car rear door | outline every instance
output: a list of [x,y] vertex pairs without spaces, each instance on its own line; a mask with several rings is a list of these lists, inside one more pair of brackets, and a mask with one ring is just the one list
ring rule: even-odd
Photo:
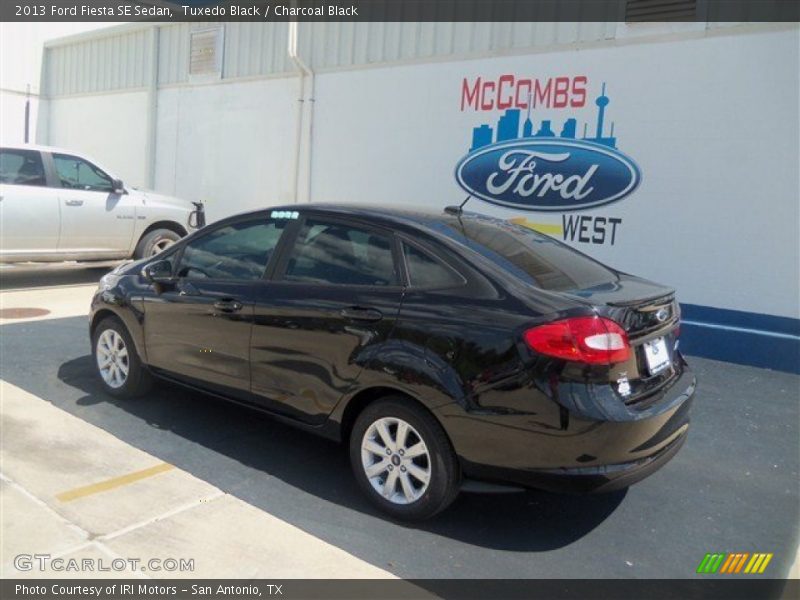
[[215,226],[186,244],[169,258],[174,264],[175,280],[169,284],[161,284],[144,298],[145,342],[148,363],[155,368],[223,393],[247,397],[250,390],[250,341],[255,297],[262,282],[262,277],[285,227],[285,222],[250,216],[244,219]]
[[3,148],[0,152],[0,250],[5,256],[51,254],[57,251],[59,235],[59,215],[58,190],[47,185],[47,178],[41,154],[38,150]]
[[319,424],[327,418],[339,400],[355,383],[363,367],[379,350],[382,342],[388,339],[396,321],[402,297],[397,244],[392,232],[363,223],[324,215],[310,214],[295,222],[267,290],[256,299],[251,355],[252,373],[252,389],[257,401],[266,407],[312,424]]
[[127,194],[114,193],[113,178],[91,162],[79,156],[60,153],[51,153],[54,171],[60,185],[61,229],[59,251],[67,253],[112,254],[127,253],[131,246],[135,223],[135,208]]

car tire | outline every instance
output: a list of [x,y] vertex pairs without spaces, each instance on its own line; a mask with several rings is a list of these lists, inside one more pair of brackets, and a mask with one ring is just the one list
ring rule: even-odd
[[[458,494],[461,479],[458,461],[447,436],[438,421],[420,405],[408,398],[399,395],[382,398],[368,405],[357,418],[351,432],[349,443],[351,465],[360,488],[375,505],[392,517],[403,520],[422,520],[432,517],[449,506]],[[399,444],[400,427],[404,427],[405,441]],[[390,438],[386,444],[385,434]]]
[[180,239],[180,235],[174,231],[164,228],[160,228],[149,232],[142,236],[134,252],[134,259],[139,259],[153,256],[162,251]]
[[109,317],[102,320],[93,331],[92,340],[92,354],[96,371],[105,391],[114,396],[122,398],[131,398],[139,396],[148,391],[152,385],[152,377],[142,363],[132,339],[127,329],[117,317]]

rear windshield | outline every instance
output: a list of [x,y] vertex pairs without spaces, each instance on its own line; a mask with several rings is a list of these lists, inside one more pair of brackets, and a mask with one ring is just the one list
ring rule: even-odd
[[461,219],[456,218],[437,222],[437,229],[486,256],[500,267],[543,289],[556,291],[584,289],[616,281],[617,277],[614,272],[557,240],[522,226],[502,220],[464,215]]

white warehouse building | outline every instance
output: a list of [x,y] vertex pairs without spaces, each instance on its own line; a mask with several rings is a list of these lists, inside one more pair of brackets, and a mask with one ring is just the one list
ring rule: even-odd
[[797,24],[693,23],[229,23],[129,24],[49,42],[44,51],[37,142],[82,151],[99,158],[130,184],[205,202],[209,221],[238,212],[276,204],[315,202],[386,203],[441,209],[472,196],[464,209],[492,214],[545,232],[616,268],[676,287],[683,308],[682,345],[685,352],[795,372],[800,371],[800,97],[800,28]]

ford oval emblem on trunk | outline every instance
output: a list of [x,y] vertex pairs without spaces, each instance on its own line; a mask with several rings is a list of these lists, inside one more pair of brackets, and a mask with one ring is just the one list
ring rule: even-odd
[[614,148],[580,140],[550,139],[528,139],[522,138],[490,144],[477,149],[460,160],[456,167],[456,178],[460,186],[472,195],[494,204],[517,209],[544,211],[565,211],[590,208],[618,201],[633,192],[640,182],[640,171],[631,159]]

